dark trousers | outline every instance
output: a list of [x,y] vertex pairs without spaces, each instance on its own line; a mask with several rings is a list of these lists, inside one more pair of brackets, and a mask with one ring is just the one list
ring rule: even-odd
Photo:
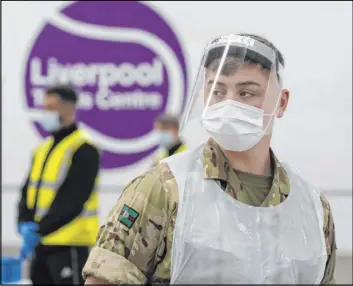
[[36,248],[31,264],[30,271],[30,275],[33,285],[42,284],[53,285],[60,284],[83,285],[84,281],[81,274],[85,263],[88,257],[89,251],[89,247],[61,246],[45,246],[41,245]]

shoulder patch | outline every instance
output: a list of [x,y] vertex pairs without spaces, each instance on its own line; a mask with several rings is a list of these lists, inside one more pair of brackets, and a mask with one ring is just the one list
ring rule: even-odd
[[124,205],[122,210],[119,216],[118,221],[120,222],[130,229],[131,228],[138,217],[139,215],[139,213],[130,207],[129,207],[126,205]]

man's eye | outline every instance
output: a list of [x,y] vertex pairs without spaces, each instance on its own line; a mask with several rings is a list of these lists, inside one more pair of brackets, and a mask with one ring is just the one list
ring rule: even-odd
[[222,92],[218,90],[214,90],[213,95],[218,97],[223,95],[223,93]]
[[254,96],[254,94],[246,91],[244,91],[240,93],[240,96],[243,97],[249,97]]

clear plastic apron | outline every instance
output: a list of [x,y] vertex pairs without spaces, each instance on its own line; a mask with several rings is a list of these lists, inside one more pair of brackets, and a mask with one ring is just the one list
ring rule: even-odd
[[310,186],[288,167],[284,166],[290,179],[291,190],[286,200],[277,206],[271,207],[253,207],[242,203],[232,198],[221,189],[214,180],[204,180],[203,173],[202,154],[203,146],[194,150],[190,150],[163,160],[168,164],[176,179],[179,192],[179,203],[172,249],[171,284],[191,284],[195,283],[224,284],[320,284],[324,274],[327,257],[325,241],[323,230],[323,210],[319,193]]

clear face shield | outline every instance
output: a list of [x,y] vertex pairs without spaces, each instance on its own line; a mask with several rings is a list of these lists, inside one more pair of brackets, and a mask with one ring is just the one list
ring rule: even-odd
[[181,120],[180,135],[201,133],[202,139],[213,138],[223,149],[242,152],[249,149],[256,145],[265,135],[271,132],[274,118],[278,110],[282,88],[282,80],[281,75],[282,69],[275,52],[271,48],[252,38],[235,35],[217,37],[206,48],[201,64],[192,95]]

